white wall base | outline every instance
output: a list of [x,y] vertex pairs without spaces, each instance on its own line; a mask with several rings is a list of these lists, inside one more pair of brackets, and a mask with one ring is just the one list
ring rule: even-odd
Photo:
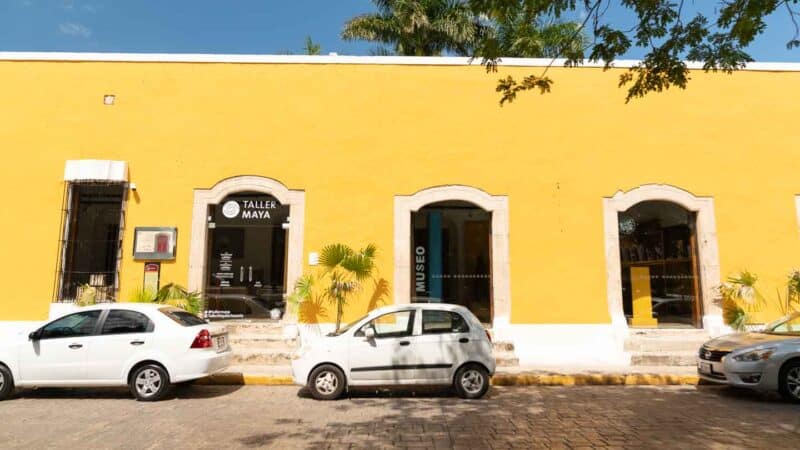
[[702,320],[704,329],[708,331],[710,337],[714,338],[722,335],[734,333],[734,330],[729,326],[725,324],[721,314],[711,314],[709,315],[704,315]]
[[297,324],[301,346],[307,345],[321,338],[335,330],[335,323],[326,323],[310,324],[300,323]]
[[492,332],[494,340],[513,343],[516,355],[519,359],[520,366],[543,367],[593,367],[630,366],[630,354],[624,351],[624,344],[628,329],[621,329],[608,324],[535,324],[505,324],[495,321]]
[[44,323],[41,321],[0,321],[0,335],[5,335],[23,333],[29,333],[37,329]]
[[52,320],[75,311],[80,308],[73,303],[51,303],[50,307],[48,320]]

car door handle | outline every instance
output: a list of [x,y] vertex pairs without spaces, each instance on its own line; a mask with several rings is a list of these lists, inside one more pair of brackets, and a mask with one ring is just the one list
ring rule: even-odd
[[469,338],[467,338],[463,337],[465,338],[460,338],[459,341],[461,343],[467,343],[469,342]]
[[399,345],[403,346],[407,346],[410,345],[410,341],[401,341],[400,340]]
[[145,342],[143,341],[138,340],[134,341],[131,341],[130,344],[135,346],[139,346],[144,344]]
[[71,349],[79,349],[83,347],[83,345],[79,344],[70,344],[69,347]]

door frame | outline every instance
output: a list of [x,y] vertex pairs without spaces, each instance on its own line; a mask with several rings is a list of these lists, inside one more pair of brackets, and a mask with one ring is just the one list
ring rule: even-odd
[[411,303],[412,238],[411,213],[416,212],[428,204],[456,200],[471,203],[491,213],[490,257],[491,261],[491,296],[492,326],[496,327],[509,324],[511,308],[509,256],[509,203],[507,195],[491,195],[484,191],[473,187],[461,185],[448,185],[423,189],[411,195],[395,195],[394,200],[394,301],[395,305]]
[[670,185],[656,184],[647,184],[625,192],[619,191],[611,197],[603,200],[605,250],[607,277],[607,292],[608,308],[613,328],[628,330],[627,322],[623,309],[618,215],[635,205],[647,201],[665,201],[674,203],[696,214],[694,235],[697,241],[696,250],[698,262],[696,269],[700,275],[700,298],[702,302],[702,327],[715,334],[725,328],[722,318],[722,310],[715,302],[715,290],[720,284],[720,275],[719,258],[713,198],[696,196],[689,192]]
[[[286,242],[285,296],[291,291],[297,279],[302,275],[303,257],[305,190],[291,190],[281,183],[273,179],[259,176],[246,175],[228,178],[219,182],[209,189],[194,189],[194,196],[189,261],[188,290],[203,292],[205,288],[205,277],[207,265],[207,252],[208,234],[207,217],[209,205],[217,204],[229,195],[241,192],[254,192],[272,195],[282,204],[290,206]],[[287,311],[283,320],[293,322],[297,320],[295,316]]]

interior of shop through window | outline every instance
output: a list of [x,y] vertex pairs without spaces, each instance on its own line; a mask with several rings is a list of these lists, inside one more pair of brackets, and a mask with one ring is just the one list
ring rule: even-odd
[[630,325],[636,327],[700,327],[701,323],[700,283],[697,260],[696,227],[696,214],[676,204],[664,201],[648,201],[637,204],[619,215],[620,256],[622,276],[623,309]]
[[412,287],[412,302],[440,302],[458,304],[467,307],[484,323],[491,323],[492,318],[491,283],[491,213],[470,203],[459,201],[446,201],[428,205],[412,214]]
[[120,222],[125,190],[125,185],[121,183],[73,183],[68,187],[69,193],[66,208],[65,239],[62,244],[63,254],[60,277],[59,300],[73,300],[84,295],[90,295],[97,301],[105,301],[114,300],[115,294],[120,242]]
[[285,311],[285,286],[287,247],[285,226],[288,221],[289,205],[283,205],[270,195],[254,193],[240,193],[227,197],[217,205],[210,205],[208,214],[206,294],[206,317],[212,319],[257,318],[281,319]]

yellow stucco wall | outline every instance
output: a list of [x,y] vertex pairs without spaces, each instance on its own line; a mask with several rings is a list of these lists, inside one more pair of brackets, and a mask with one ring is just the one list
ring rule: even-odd
[[[549,73],[556,81],[551,95],[525,94],[514,104],[501,108],[494,87],[496,78],[478,67],[442,66],[52,62],[0,62],[0,143],[3,159],[0,175],[0,268],[4,288],[0,297],[0,320],[44,319],[52,294],[59,235],[64,163],[69,159],[125,159],[139,191],[129,199],[122,267],[123,299],[142,283],[142,262],[132,261],[133,226],[178,226],[177,261],[162,266],[161,281],[187,282],[193,188],[208,188],[224,178],[245,174],[267,176],[306,193],[304,255],[332,241],[379,245],[381,275],[391,281],[393,262],[393,197],[437,185],[462,184],[509,196],[512,323],[608,323],[601,198],[648,183],[666,183],[715,200],[722,276],[747,268],[761,276],[765,293],[770,296],[790,268],[798,266],[800,239],[793,195],[800,193],[800,128],[793,123],[800,114],[800,73],[744,72],[731,75],[694,73],[688,91],[675,91],[624,104],[624,91],[616,87],[619,71],[553,68]],[[366,302],[353,302],[344,320],[365,311]],[[538,72],[540,68],[504,68],[499,75]],[[115,106],[103,106],[104,93],[118,96]]]

